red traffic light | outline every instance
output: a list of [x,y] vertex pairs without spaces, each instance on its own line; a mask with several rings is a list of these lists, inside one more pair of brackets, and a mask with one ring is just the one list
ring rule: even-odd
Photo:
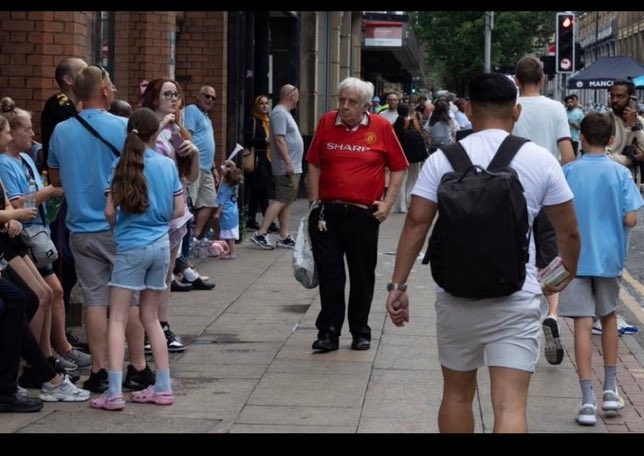
[[574,17],[572,16],[564,16],[561,25],[564,28],[568,28],[574,25]]

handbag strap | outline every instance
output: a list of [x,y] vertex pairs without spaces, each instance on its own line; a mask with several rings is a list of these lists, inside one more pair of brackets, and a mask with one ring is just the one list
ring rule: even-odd
[[119,150],[100,135],[100,133],[93,128],[89,123],[78,114],[73,117],[77,120],[93,135],[107,145],[116,157],[120,157],[121,154]]
[[[26,168],[29,174],[29,176],[34,182],[34,186],[35,184],[37,189],[36,181],[35,175],[35,169],[31,166],[31,161],[27,159],[30,158],[26,153],[22,152],[20,153],[22,160],[24,169],[26,163]],[[44,209],[42,203],[38,205],[38,209],[43,225],[46,225],[46,217]]]

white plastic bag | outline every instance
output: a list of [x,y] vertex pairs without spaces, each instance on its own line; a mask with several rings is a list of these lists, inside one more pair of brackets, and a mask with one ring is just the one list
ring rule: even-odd
[[308,227],[308,222],[309,214],[307,213],[300,221],[296,240],[293,252],[293,266],[294,276],[305,288],[310,289],[317,287],[319,283],[312,250]]

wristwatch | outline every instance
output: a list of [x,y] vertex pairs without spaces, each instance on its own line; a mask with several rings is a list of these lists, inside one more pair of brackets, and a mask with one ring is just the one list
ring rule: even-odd
[[387,291],[390,292],[394,290],[397,290],[405,292],[407,289],[407,284],[404,284],[394,283],[391,282],[387,284]]
[[633,131],[633,132],[642,130],[643,128],[642,124],[638,122],[635,126],[631,127],[631,131]]

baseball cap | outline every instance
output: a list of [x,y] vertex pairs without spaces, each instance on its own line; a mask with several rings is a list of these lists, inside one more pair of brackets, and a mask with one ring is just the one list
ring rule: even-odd
[[372,100],[374,102],[381,102],[381,101],[380,97],[376,96],[374,96]]

